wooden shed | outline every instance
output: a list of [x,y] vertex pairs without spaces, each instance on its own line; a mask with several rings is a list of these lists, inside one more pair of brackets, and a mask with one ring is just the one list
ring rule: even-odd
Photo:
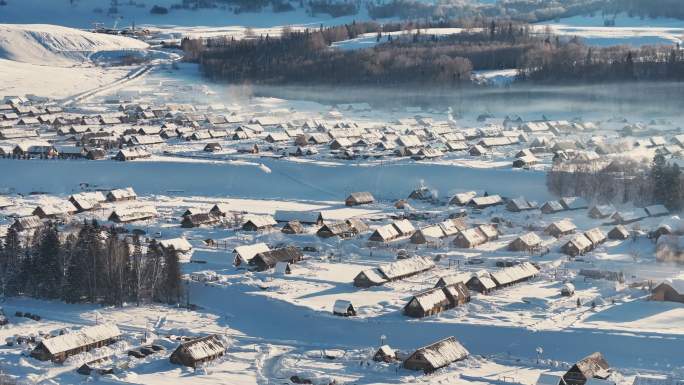
[[217,334],[213,334],[181,343],[170,356],[170,362],[176,364],[195,368],[201,364],[215,359],[222,356],[225,352],[226,346],[222,338]]
[[356,311],[354,307],[350,301],[344,300],[336,300],[333,305],[333,314],[335,315],[347,317],[352,316],[356,316]]
[[583,254],[591,250],[593,246],[590,240],[583,234],[578,234],[561,247],[561,251],[565,254],[573,257],[579,255]]
[[555,237],[556,238],[560,238],[567,235],[572,234],[577,228],[569,219],[564,219],[559,221],[554,222],[545,228],[545,233]]

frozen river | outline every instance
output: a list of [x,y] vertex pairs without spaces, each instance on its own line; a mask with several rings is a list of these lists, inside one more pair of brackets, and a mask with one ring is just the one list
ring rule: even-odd
[[270,173],[255,165],[240,163],[179,162],[159,161],[129,162],[100,161],[13,160],[0,160],[0,187],[23,193],[38,191],[56,194],[65,194],[78,191],[81,183],[107,188],[131,186],[140,194],[154,194],[244,197],[258,199],[341,200],[351,191],[370,191],[379,199],[397,199],[407,197],[410,192],[422,183],[438,192],[439,196],[448,196],[456,192],[471,190],[481,190],[510,197],[522,196],[540,201],[550,198],[545,185],[545,174],[541,172],[504,169],[479,169],[446,165],[418,163],[383,165],[326,165],[318,163],[304,163],[270,159],[257,160],[270,169]]

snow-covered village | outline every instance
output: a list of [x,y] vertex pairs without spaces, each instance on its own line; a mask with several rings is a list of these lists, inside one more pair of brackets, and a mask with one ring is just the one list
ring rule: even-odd
[[679,168],[684,166],[684,51],[684,2],[669,0],[0,0],[0,384],[283,384],[342,385],[395,384],[512,385],[680,385],[684,383],[684,179]]

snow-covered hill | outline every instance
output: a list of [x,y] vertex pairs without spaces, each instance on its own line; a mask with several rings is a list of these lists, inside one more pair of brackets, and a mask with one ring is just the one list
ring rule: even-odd
[[21,62],[44,65],[71,65],[75,61],[79,62],[86,61],[91,54],[100,51],[127,50],[138,50],[147,48],[147,44],[135,39],[124,37],[93,33],[75,29],[53,25],[35,24],[22,25],[18,24],[0,24],[0,58]]

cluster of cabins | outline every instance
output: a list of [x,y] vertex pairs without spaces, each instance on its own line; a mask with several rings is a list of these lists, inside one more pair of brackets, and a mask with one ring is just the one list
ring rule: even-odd
[[[50,361],[61,363],[71,356],[113,344],[122,339],[123,335],[116,324],[108,323],[81,328],[80,330],[61,334],[53,337],[41,339],[29,354],[34,358],[43,361]],[[220,357],[225,353],[227,346],[224,338],[216,333],[206,336],[190,339],[180,344],[170,356],[170,363],[196,368],[202,364]]]
[[110,190],[106,194],[100,191],[84,192],[71,195],[68,200],[62,201],[60,200],[48,201],[41,203],[33,210],[32,215],[36,218],[17,218],[17,225],[24,228],[26,224],[37,223],[43,220],[52,220],[63,219],[73,214],[102,209],[106,208],[105,203],[129,202],[129,204],[119,206],[115,206],[108,217],[108,220],[117,223],[127,223],[155,218],[158,214],[154,206],[147,204],[132,204],[132,202],[137,200],[137,195],[133,189],[129,187],[127,188]]

